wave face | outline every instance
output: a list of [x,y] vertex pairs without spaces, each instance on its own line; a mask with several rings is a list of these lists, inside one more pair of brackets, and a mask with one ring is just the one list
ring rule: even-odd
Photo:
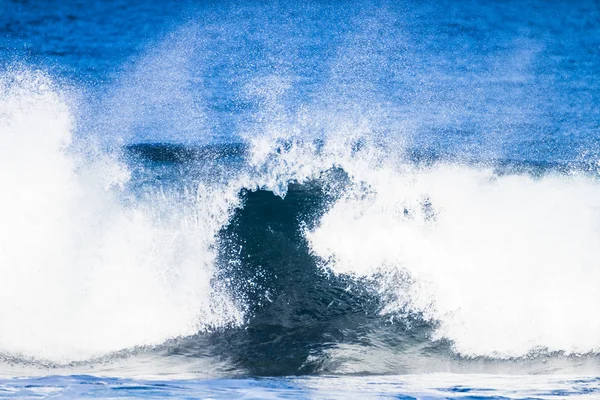
[[[83,68],[70,56],[56,68],[40,63],[38,70],[1,57],[0,94],[0,375],[93,371],[106,374],[202,376],[325,374],[388,374],[447,371],[533,373],[598,371],[600,367],[600,288],[600,175],[598,169],[598,36],[589,4],[563,5],[451,3],[428,4],[371,0],[355,4],[222,2],[180,6],[191,11],[183,23],[153,43],[136,43],[138,55],[127,62],[95,58],[84,51],[92,42],[119,49],[133,47],[134,37],[114,34],[123,13],[101,20],[108,26],[100,39],[76,43],[59,37],[54,45],[87,55]],[[85,11],[73,10],[72,20],[94,18]]]

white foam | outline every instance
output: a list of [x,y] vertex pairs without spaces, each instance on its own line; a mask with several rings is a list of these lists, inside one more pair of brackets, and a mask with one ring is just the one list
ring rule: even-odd
[[215,233],[228,218],[235,197],[216,193],[216,188],[199,190],[197,202],[186,206],[164,195],[146,203],[127,206],[119,199],[122,185],[128,180],[128,169],[105,156],[82,164],[70,146],[74,129],[74,119],[59,92],[47,78],[40,74],[21,72],[0,79],[0,180],[2,184],[0,199],[0,319],[0,352],[61,362],[80,360],[133,346],[154,345],[174,337],[193,334],[200,330],[241,321],[241,313],[231,300],[212,285]]
[[[600,184],[594,179],[581,176],[552,175],[537,179],[524,175],[496,176],[491,170],[448,164],[427,168],[402,167],[356,168],[357,163],[348,163],[345,167],[363,186],[350,192],[333,206],[322,219],[318,228],[306,234],[315,253],[331,262],[327,264],[334,272],[367,277],[379,277],[382,292],[396,291],[384,312],[421,312],[426,319],[440,322],[434,337],[450,339],[456,352],[465,356],[518,357],[541,348],[569,353],[584,353],[600,351],[600,319],[595,311],[600,301]],[[408,279],[382,278],[380,274],[389,270],[403,273]]]

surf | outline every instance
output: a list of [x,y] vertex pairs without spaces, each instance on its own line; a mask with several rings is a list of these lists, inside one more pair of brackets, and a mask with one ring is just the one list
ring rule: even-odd
[[[0,375],[13,376],[90,371],[108,375],[206,377],[454,372],[523,373],[597,373],[600,321],[595,315],[597,301],[600,184],[593,131],[596,116],[585,97],[568,92],[556,55],[573,56],[562,47],[562,30],[553,30],[541,40],[538,26],[528,22],[530,37],[465,12],[458,26],[437,6],[369,2],[351,7],[308,5],[302,8],[210,5],[143,48],[130,62],[97,72],[103,79],[80,86],[42,66],[10,65],[0,75],[0,322]],[[576,43],[582,89],[595,70],[585,43]],[[444,48],[429,39],[453,32],[458,37]],[[441,18],[432,28],[415,23],[430,12]],[[499,34],[476,38],[492,26]],[[262,26],[244,41],[249,26]]]

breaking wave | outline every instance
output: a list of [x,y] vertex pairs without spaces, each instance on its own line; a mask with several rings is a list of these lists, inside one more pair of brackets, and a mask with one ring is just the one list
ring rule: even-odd
[[249,88],[250,95],[264,97],[267,110],[238,144],[225,143],[202,146],[140,143],[108,150],[76,136],[76,119],[66,93],[41,73],[22,70],[9,73],[0,80],[0,177],[2,181],[0,245],[0,350],[7,358],[60,365],[84,362],[122,351],[150,352],[158,357],[217,358],[226,362],[224,370],[266,374],[353,372],[397,372],[415,365],[474,359],[500,360],[536,356],[572,357],[600,352],[600,318],[594,313],[599,300],[600,187],[595,164],[560,164],[453,158],[414,150],[396,136],[392,141],[382,132],[375,113],[349,119],[345,107],[335,113],[301,109],[294,113],[282,113],[273,94],[286,92],[285,81],[275,79]]

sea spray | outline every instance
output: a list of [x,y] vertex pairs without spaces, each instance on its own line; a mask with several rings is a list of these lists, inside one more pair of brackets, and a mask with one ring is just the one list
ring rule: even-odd
[[216,204],[215,199],[226,203],[226,198],[208,191],[198,192],[197,201],[184,203],[159,193],[139,203],[127,202],[125,188],[129,174],[127,168],[106,154],[81,163],[71,144],[74,127],[73,117],[55,85],[42,73],[19,71],[3,76],[0,82],[0,133],[3,143],[0,160],[0,174],[3,183],[0,210],[2,225],[0,232],[0,319],[4,322],[0,338],[0,352],[60,362],[80,360],[136,346],[157,345],[171,338],[241,321],[241,312],[230,298],[212,285],[215,233],[228,218],[229,206]]

